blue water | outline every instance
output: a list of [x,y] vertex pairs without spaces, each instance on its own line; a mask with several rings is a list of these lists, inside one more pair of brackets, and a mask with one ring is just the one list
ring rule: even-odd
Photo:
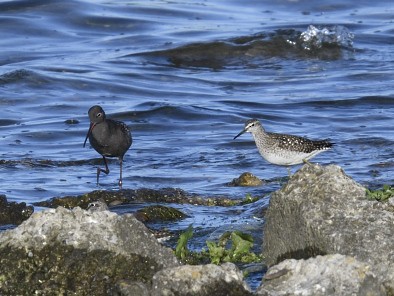
[[[259,118],[268,131],[289,133],[316,139],[330,138],[336,144],[335,149],[318,155],[313,161],[324,164],[334,163],[342,166],[347,174],[366,186],[379,186],[393,183],[394,161],[394,131],[393,126],[394,104],[394,13],[392,1],[243,1],[65,1],[42,0],[38,1],[1,1],[0,6],[0,90],[0,123],[1,143],[0,166],[1,191],[11,200],[30,203],[58,196],[81,194],[95,190],[96,168],[102,161],[94,149],[81,147],[89,126],[87,112],[91,105],[100,104],[111,118],[123,121],[131,127],[134,143],[124,159],[124,188],[141,188],[179,187],[187,191],[207,196],[220,195],[241,198],[248,193],[261,196],[280,187],[280,179],[287,176],[287,169],[269,164],[260,157],[250,135],[246,134],[234,141],[233,137],[241,131],[246,120],[253,117]],[[311,24],[322,30],[339,28],[348,32],[346,43],[339,39],[324,47],[307,49],[298,40]],[[227,183],[247,170],[267,181],[266,185],[255,188],[228,187]],[[100,189],[117,190],[118,162],[114,160],[109,163],[111,173],[101,178]],[[199,225],[201,216],[195,216],[195,222]]]

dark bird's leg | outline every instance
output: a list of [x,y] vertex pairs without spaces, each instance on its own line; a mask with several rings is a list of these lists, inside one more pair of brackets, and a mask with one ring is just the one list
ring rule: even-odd
[[119,183],[119,188],[122,189],[122,171],[123,157],[119,157],[120,165],[120,177],[119,181],[118,185]]
[[105,156],[103,156],[104,163],[106,168],[105,170],[100,168],[99,166],[97,169],[97,186],[99,183],[99,178],[100,172],[102,172],[106,174],[108,174],[110,171],[109,170]]

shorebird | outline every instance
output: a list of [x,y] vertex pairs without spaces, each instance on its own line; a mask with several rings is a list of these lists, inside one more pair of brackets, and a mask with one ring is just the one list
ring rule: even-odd
[[109,210],[109,209],[105,201],[102,198],[98,200],[93,202],[89,203],[86,210],[90,212],[104,211]]
[[89,109],[88,113],[90,120],[90,127],[83,145],[84,148],[88,138],[91,145],[98,153],[102,155],[105,165],[105,169],[98,167],[97,170],[97,186],[99,183],[99,177],[101,171],[106,174],[110,173],[107,163],[106,157],[117,157],[120,162],[120,170],[119,187],[122,188],[122,166],[124,155],[130,147],[132,143],[132,138],[131,133],[127,125],[122,122],[106,118],[106,114],[100,106],[96,105]]
[[265,130],[258,119],[250,119],[245,124],[244,130],[234,137],[234,140],[244,133],[247,132],[251,133],[261,156],[267,161],[273,164],[284,166],[289,166],[307,162],[310,159],[318,154],[331,148],[333,145],[329,140],[312,140],[302,137],[292,135],[267,132]]

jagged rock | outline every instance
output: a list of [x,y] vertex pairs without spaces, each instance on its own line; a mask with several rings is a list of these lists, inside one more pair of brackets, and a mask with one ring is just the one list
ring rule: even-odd
[[257,295],[262,296],[279,296],[283,295],[314,296],[320,296],[361,295],[373,295],[375,296],[386,295],[383,288],[376,276],[368,265],[358,261],[352,257],[337,254],[333,255],[319,256],[305,260],[288,259],[270,268],[267,272],[264,278],[263,285],[257,290]]
[[307,258],[318,255],[333,254],[337,253],[354,257],[359,261],[371,266],[372,270],[384,285],[387,293],[394,296],[394,230],[393,226],[394,214],[389,204],[368,200],[366,196],[366,189],[346,175],[340,167],[333,165],[323,167],[315,164],[307,164],[302,167],[289,181],[282,189],[272,194],[269,207],[265,219],[263,249],[267,265],[273,265],[287,258]]
[[151,296],[160,296],[165,295],[169,296],[182,295],[205,296],[219,295],[236,296],[245,296],[252,295],[251,290],[243,280],[242,274],[234,264],[230,263],[226,263],[220,266],[212,264],[202,265],[187,265],[161,270],[153,278]]
[[263,184],[263,181],[251,173],[249,172],[244,172],[246,173],[242,173],[238,178],[234,178],[229,184],[229,186],[259,186]]
[[0,225],[11,224],[17,225],[21,223],[30,217],[34,210],[33,206],[27,206],[25,202],[20,203],[12,202],[8,202],[5,195],[0,195]]
[[0,295],[30,295],[34,294],[47,295],[73,294],[78,295],[107,295],[115,291],[119,281],[125,279],[145,284],[150,283],[153,276],[159,270],[179,265],[171,250],[160,245],[144,225],[129,214],[118,215],[109,211],[87,211],[77,208],[70,210],[61,207],[34,214],[17,228],[0,233]]
[[[146,227],[131,214],[118,215],[105,209],[85,211],[78,207],[71,210],[59,207],[34,214],[17,228],[0,233],[0,295],[69,295],[164,295],[163,291],[169,295],[207,295],[221,293],[221,295],[250,295],[251,293],[241,274],[234,264],[228,263],[219,267],[211,264],[202,266],[180,266],[171,250],[160,245]],[[92,207],[97,208],[96,203]]]

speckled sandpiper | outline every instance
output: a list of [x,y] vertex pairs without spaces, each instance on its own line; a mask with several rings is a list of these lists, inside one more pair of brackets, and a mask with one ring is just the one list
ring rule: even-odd
[[302,137],[292,135],[267,132],[265,130],[258,119],[250,119],[245,123],[245,127],[234,139],[246,132],[251,132],[259,152],[264,159],[273,164],[284,166],[289,166],[299,164],[305,162],[318,154],[331,148],[334,144],[327,140],[319,140],[315,141]]
[[93,212],[104,211],[109,210],[109,209],[106,203],[103,199],[99,199],[99,200],[92,202],[88,204],[87,209],[89,212]]
[[103,158],[105,166],[105,170],[98,167],[97,170],[97,185],[99,182],[100,171],[106,174],[110,173],[107,163],[106,157],[118,157],[120,164],[120,172],[119,187],[122,188],[122,167],[124,155],[130,147],[132,143],[132,138],[131,133],[127,125],[122,122],[106,118],[106,114],[100,106],[96,105],[89,109],[88,113],[90,120],[90,127],[83,145],[84,148],[88,138],[91,145]]

